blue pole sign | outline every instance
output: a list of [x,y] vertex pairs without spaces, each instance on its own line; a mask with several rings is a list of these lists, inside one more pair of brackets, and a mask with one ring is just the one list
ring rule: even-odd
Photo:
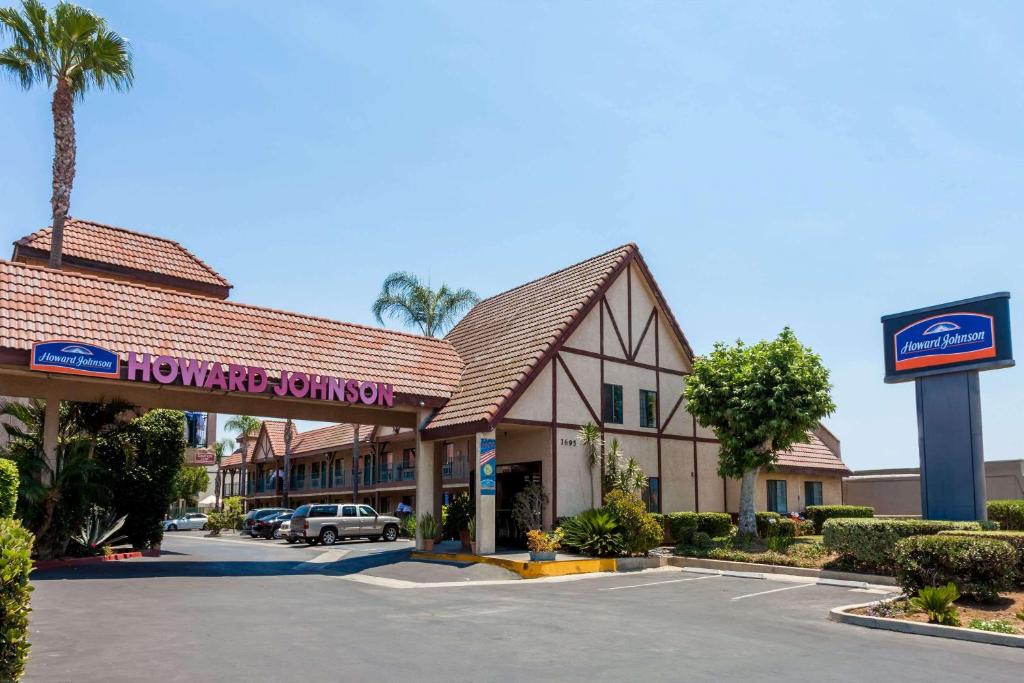
[[118,354],[99,346],[82,342],[65,340],[38,342],[33,344],[30,362],[30,369],[39,371],[116,379],[120,377],[120,360]]
[[492,438],[480,438],[480,445],[479,461],[480,475],[480,495],[494,496],[496,491],[496,439]]

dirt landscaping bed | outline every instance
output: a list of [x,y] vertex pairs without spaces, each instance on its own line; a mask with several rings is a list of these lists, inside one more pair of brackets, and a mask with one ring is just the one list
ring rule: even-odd
[[[1017,591],[1001,594],[999,602],[990,604],[961,600],[956,603],[962,628],[972,628],[971,624],[981,622],[989,627],[976,630],[1003,632],[1024,636],[1024,619],[1017,615],[1024,615],[1024,591]],[[929,623],[926,613],[908,607],[905,600],[901,599],[849,610],[851,614],[874,617],[882,617],[920,623]],[[994,623],[1000,624],[1002,628],[998,631]]]

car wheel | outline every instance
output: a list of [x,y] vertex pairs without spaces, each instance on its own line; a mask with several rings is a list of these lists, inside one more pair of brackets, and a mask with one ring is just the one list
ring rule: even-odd
[[207,523],[204,523],[201,528],[202,531],[207,531],[208,529],[209,528]]
[[291,538],[290,537],[286,539],[288,544],[293,544],[297,542],[297,539]]
[[176,524],[172,524],[168,526],[168,531],[177,531],[178,529],[177,525]]
[[326,529],[321,532],[320,537],[320,541],[323,545],[328,546],[334,545],[337,540],[337,534],[334,530],[330,529]]
[[385,541],[389,542],[393,542],[397,540],[398,536],[398,528],[393,525],[389,525],[385,527],[383,537]]

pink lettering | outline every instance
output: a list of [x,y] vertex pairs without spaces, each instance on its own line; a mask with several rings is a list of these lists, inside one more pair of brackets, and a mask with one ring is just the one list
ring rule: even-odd
[[251,393],[263,393],[266,389],[268,385],[268,378],[266,372],[263,368],[250,366],[247,371],[248,386],[247,391]]
[[309,392],[310,398],[325,400],[327,399],[329,383],[329,378],[322,375],[311,375],[310,380],[310,390]]
[[344,401],[344,392],[345,382],[340,378],[332,377],[328,377],[328,389],[327,400],[336,401]]
[[379,383],[378,394],[378,405],[383,405],[389,407],[393,407],[394,399],[394,394],[393,385],[384,383]]
[[245,368],[240,365],[231,363],[233,364],[229,364],[228,377],[228,391],[246,391],[245,386],[243,381],[243,377],[245,373]]
[[226,391],[227,387],[224,375],[223,369],[220,363],[212,363],[204,386],[208,389],[218,388],[221,390]]
[[361,382],[359,389],[360,399],[364,404],[372,405],[377,402],[378,392],[377,383],[372,382]]
[[278,384],[273,389],[275,395],[282,397],[288,393],[288,372],[283,370],[282,370]]
[[345,402],[354,403],[359,400],[359,389],[358,382],[354,379],[348,379],[345,384],[346,390],[346,395]]
[[152,373],[157,382],[164,384],[169,384],[173,382],[177,379],[179,371],[177,361],[172,357],[164,355],[159,355],[152,364]]
[[192,359],[179,358],[178,363],[182,378],[182,383],[187,386],[195,386],[199,387],[203,386],[208,370],[209,362]]
[[296,372],[292,372],[289,381],[289,389],[291,394],[296,397],[301,398],[306,397],[310,389],[310,385],[309,376],[304,373]]
[[141,372],[141,381],[149,382],[151,373],[151,356],[147,353],[142,354],[141,358],[134,352],[128,352],[127,375],[129,381],[138,381],[137,375]]

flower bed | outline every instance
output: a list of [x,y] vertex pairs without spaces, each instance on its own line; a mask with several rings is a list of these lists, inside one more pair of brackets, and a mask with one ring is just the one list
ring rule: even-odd
[[[994,603],[983,603],[961,599],[955,603],[962,628],[979,630],[1024,636],[1024,619],[1017,615],[1024,615],[1024,590],[1000,594],[1000,600]],[[852,614],[875,617],[881,617],[928,624],[928,616],[922,611],[911,608],[904,599],[899,599],[875,604],[850,610]]]
[[731,561],[815,569],[824,569],[839,568],[833,566],[836,556],[828,552],[822,544],[812,538],[799,538],[786,548],[777,547],[771,550],[759,539],[743,546],[730,537],[713,538],[705,547],[683,545],[676,548],[675,554],[679,556]]

